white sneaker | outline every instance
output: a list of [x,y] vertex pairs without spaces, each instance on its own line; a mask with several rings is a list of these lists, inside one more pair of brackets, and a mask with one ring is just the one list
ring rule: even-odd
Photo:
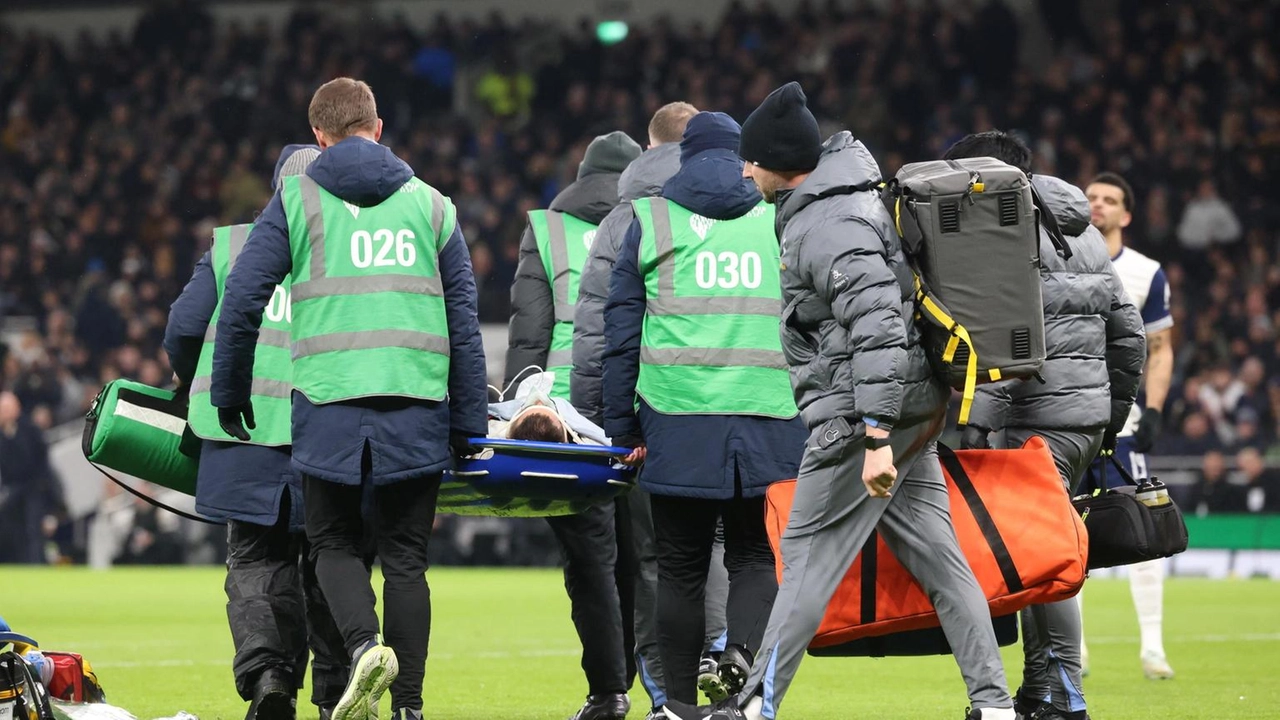
[[1156,680],[1172,679],[1175,675],[1174,671],[1163,654],[1151,653],[1143,653],[1141,657],[1142,666],[1144,674],[1147,679]]

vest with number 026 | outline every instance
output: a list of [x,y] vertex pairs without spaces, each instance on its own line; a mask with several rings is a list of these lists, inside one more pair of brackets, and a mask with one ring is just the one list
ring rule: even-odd
[[[250,445],[283,446],[291,444],[292,362],[290,356],[290,280],[288,276],[277,286],[264,312],[254,358],[251,395],[256,427],[251,433]],[[190,392],[189,421],[193,432],[203,439],[225,442],[241,442],[222,431],[210,394],[216,328],[221,311],[227,278],[247,240],[252,224],[216,228],[213,233],[214,241],[210,252],[217,296],[217,303],[207,329]]]
[[781,288],[780,283],[780,249],[774,232],[774,207],[763,203],[737,219],[715,220],[700,216],[669,200],[644,198],[632,202],[642,230],[638,263],[646,285],[646,313],[643,326],[637,394],[658,412],[669,414],[753,415],[786,419],[798,414],[780,341]]
[[530,225],[551,287],[554,306],[554,323],[545,371],[555,373],[551,396],[565,399],[569,398],[569,378],[572,365],[573,319],[581,273],[597,231],[597,226],[563,212],[538,210],[529,212]]
[[332,195],[305,174],[282,180],[282,199],[288,223],[292,258],[292,347],[294,387],[315,405],[369,397],[386,396],[441,401],[447,393],[449,369],[449,334],[438,254],[455,229],[455,207],[440,192],[413,177],[377,206],[359,207]]

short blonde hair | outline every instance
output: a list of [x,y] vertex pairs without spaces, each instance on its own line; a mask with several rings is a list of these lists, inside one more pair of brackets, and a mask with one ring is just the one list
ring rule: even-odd
[[371,89],[365,82],[341,76],[324,84],[314,93],[308,109],[309,122],[312,127],[318,129],[335,141],[343,139],[356,132],[376,130],[378,118],[375,98]]
[[651,120],[648,130],[651,140],[658,143],[677,143],[681,141],[687,124],[692,117],[698,113],[697,108],[686,102],[673,102],[665,105],[657,110]]

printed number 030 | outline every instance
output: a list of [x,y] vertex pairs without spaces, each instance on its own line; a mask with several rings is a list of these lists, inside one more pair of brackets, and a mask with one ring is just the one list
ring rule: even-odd
[[371,233],[364,230],[356,230],[351,237],[351,257],[354,267],[362,269],[372,267],[412,267],[416,261],[417,250],[413,242],[415,235],[410,229],[402,229],[395,233],[388,229],[379,229]]
[[756,252],[737,253],[725,251],[718,254],[708,251],[702,251],[696,257],[696,283],[700,288],[709,289],[718,286],[723,289],[733,289],[740,285],[748,289],[757,289],[762,283],[762,260]]

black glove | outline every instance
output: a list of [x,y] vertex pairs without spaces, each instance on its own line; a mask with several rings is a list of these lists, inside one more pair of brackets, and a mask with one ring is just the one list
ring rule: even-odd
[[1151,450],[1160,434],[1162,427],[1162,412],[1156,408],[1149,407],[1142,412],[1138,427],[1133,436],[1135,450],[1140,453],[1145,453]]
[[452,452],[456,458],[464,458],[475,454],[479,451],[470,445],[471,436],[460,432],[450,432],[449,439],[449,445]]
[[962,449],[971,450],[987,450],[991,449],[989,438],[990,430],[973,425],[966,425],[962,434],[961,445]]
[[242,441],[247,441],[251,438],[245,428],[251,430],[256,429],[253,410],[251,401],[247,400],[244,403],[226,408],[218,408],[219,423],[223,431],[228,435]]
[[1099,454],[1100,457],[1110,457],[1114,455],[1117,443],[1117,432],[1109,428],[1104,433],[1103,439]]

